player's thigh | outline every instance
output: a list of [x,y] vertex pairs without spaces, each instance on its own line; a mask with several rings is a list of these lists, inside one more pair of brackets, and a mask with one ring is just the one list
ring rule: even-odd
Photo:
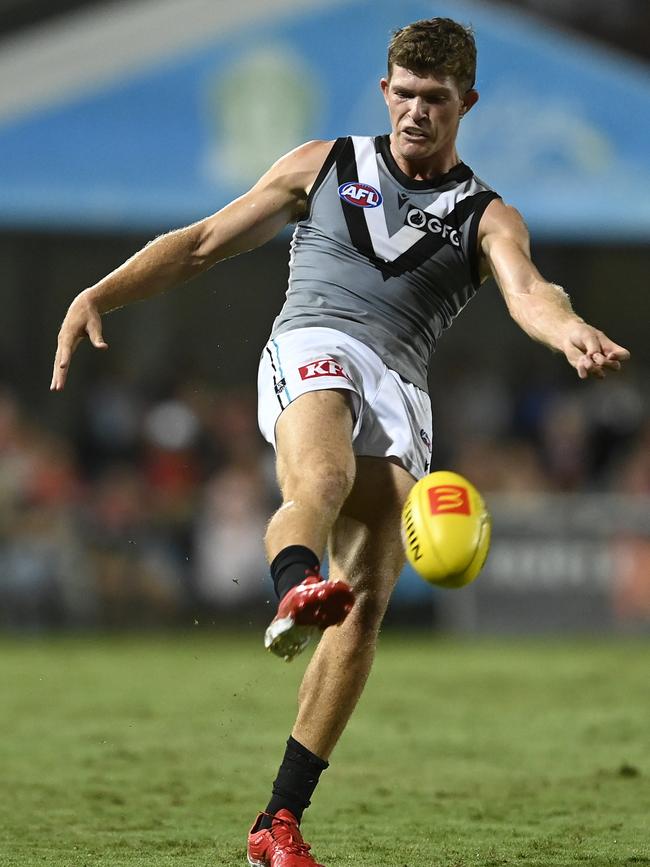
[[370,624],[381,620],[396,581],[403,567],[405,559],[400,530],[401,510],[408,494],[415,481],[414,477],[397,462],[390,459],[359,456],[357,460],[357,469],[354,485],[332,529],[329,545],[330,577],[346,580],[354,587],[360,607]]
[[317,486],[329,483],[350,490],[355,474],[355,460],[352,447],[352,440],[354,421],[351,391],[342,389],[323,389],[304,393],[298,397],[283,410],[276,423],[275,430],[278,481],[284,496],[289,495],[294,487],[312,482]]

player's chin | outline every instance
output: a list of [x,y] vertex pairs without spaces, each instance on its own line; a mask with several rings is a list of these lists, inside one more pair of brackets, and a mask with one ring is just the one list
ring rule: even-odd
[[428,137],[422,136],[410,136],[407,134],[400,135],[400,150],[405,157],[415,157],[422,158],[431,155],[435,150],[434,144]]

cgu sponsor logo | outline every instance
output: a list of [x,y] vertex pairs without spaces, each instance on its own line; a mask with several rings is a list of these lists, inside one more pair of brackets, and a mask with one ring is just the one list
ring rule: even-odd
[[431,486],[428,490],[430,509],[432,515],[443,514],[462,514],[469,515],[471,512],[468,490],[464,487],[452,485]]
[[299,367],[299,373],[302,380],[325,376],[331,376],[348,378],[347,375],[340,364],[330,358],[326,358],[315,361],[303,366]]
[[405,223],[410,227],[436,235],[440,235],[444,240],[456,247],[459,248],[461,243],[461,239],[459,230],[449,225],[437,216],[432,216],[425,211],[417,207],[413,207],[407,212]]
[[375,208],[382,204],[383,199],[381,193],[376,189],[370,185],[359,182],[346,182],[339,186],[338,191],[340,198],[349,204],[359,207],[366,208]]

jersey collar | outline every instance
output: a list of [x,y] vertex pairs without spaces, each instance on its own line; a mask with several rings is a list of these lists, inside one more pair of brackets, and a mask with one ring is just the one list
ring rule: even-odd
[[412,179],[399,168],[391,152],[389,135],[383,135],[375,137],[375,147],[377,152],[381,154],[389,171],[397,182],[404,187],[411,190],[425,190],[437,188],[449,183],[455,183],[469,180],[473,173],[469,166],[461,161],[445,173],[423,180]]

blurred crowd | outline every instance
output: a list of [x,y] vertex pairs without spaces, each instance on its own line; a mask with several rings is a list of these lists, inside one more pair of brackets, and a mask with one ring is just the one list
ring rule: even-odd
[[[272,593],[262,542],[265,523],[279,501],[272,454],[257,430],[255,395],[244,391],[222,392],[200,382],[184,381],[162,396],[147,397],[122,380],[97,381],[82,407],[72,435],[56,434],[34,417],[9,388],[0,389],[0,625],[34,630],[60,626],[109,628],[198,622],[200,618],[228,618],[263,608]],[[647,396],[627,377],[611,377],[604,382],[578,383],[573,390],[555,391],[547,383],[518,392],[492,373],[469,376],[465,370],[439,388],[434,387],[434,467],[450,467],[468,476],[485,492],[503,491],[528,496],[537,491],[611,491],[650,495],[650,429]]]
[[433,383],[435,459],[472,479],[481,490],[506,493],[606,491],[633,495],[650,494],[650,397],[647,378],[639,368],[636,381],[627,373],[600,381],[592,380],[560,386],[553,381],[525,370],[519,386],[489,370],[481,371],[477,364],[478,371],[470,373],[464,368],[440,385]]
[[72,439],[54,435],[33,419],[7,390],[0,394],[0,622],[25,628],[52,625],[140,626],[177,623],[198,612],[224,614],[262,597],[269,588],[262,539],[265,523],[279,496],[274,481],[272,457],[257,431],[254,398],[247,394],[217,394],[200,385],[185,384],[163,400],[148,401],[121,382],[98,383],[84,406],[78,430]]

